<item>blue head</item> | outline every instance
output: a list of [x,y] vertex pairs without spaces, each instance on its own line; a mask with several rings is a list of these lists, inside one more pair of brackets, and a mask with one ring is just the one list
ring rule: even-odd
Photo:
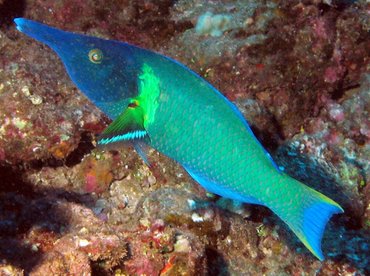
[[140,67],[136,57],[143,50],[133,46],[121,42],[101,39],[63,31],[29,20],[21,18],[14,19],[18,30],[41,42],[46,44],[54,50],[61,58],[71,78],[78,88],[96,105],[104,112],[113,119],[117,117],[122,111],[122,106],[126,103],[128,98],[137,95],[137,77]]

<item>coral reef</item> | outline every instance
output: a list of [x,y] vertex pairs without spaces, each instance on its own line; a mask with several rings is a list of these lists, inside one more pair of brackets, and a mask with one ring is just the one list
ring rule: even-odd
[[[369,275],[370,199],[370,126],[369,7],[367,1],[171,1],[167,0],[107,1],[103,5],[98,1],[82,0],[44,1],[29,0],[21,1],[0,0],[0,237],[1,275],[44,275],[69,273],[78,275]],[[64,29],[128,42],[163,53],[182,62],[203,76],[237,105],[248,120],[261,143],[271,152],[278,164],[288,173],[336,200],[345,208],[345,214],[335,217],[328,225],[323,241],[323,249],[327,259],[321,263],[310,254],[281,221],[265,208],[238,204],[208,194],[186,174],[181,167],[153,150],[147,152],[152,167],[147,167],[130,146],[104,152],[94,149],[94,136],[106,127],[108,119],[79,93],[67,76],[61,63],[51,50],[17,32],[10,20],[20,15]]]

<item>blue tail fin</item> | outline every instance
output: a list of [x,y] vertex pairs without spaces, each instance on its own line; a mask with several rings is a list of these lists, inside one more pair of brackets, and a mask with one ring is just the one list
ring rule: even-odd
[[282,174],[280,180],[289,187],[290,191],[294,191],[294,199],[287,201],[283,204],[276,205],[271,208],[291,229],[310,251],[320,260],[324,260],[324,256],[321,249],[321,242],[326,225],[330,218],[333,214],[342,213],[343,209],[334,201],[322,194],[292,178],[286,175]]
[[301,215],[295,220],[288,223],[288,224],[298,237],[304,244],[318,259],[322,261],[325,259],[321,249],[321,241],[324,233],[325,227],[327,223],[333,214],[343,213],[343,209],[334,201],[322,194],[302,184],[305,190],[302,199],[302,208]]
[[316,257],[322,261],[324,258],[321,248],[321,242],[325,227],[328,221],[333,214],[342,213],[343,209],[336,203],[323,195],[313,190],[312,191],[318,194],[318,200],[314,202],[304,209],[303,216],[303,238],[300,237],[302,241],[306,246]]

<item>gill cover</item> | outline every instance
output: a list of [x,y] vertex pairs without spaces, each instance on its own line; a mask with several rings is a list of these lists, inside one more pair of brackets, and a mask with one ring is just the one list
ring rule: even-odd
[[144,63],[137,78],[138,90],[138,96],[134,98],[130,98],[128,103],[121,114],[114,120],[100,136],[98,139],[98,145],[106,145],[119,142],[131,141],[133,142],[144,141],[148,142],[150,137],[146,129],[150,124],[154,122],[155,117],[158,106],[158,99],[161,91],[159,78],[156,75],[153,69],[148,64]]

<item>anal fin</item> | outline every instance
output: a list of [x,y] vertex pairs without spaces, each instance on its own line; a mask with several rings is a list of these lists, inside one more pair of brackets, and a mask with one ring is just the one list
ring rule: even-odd
[[209,192],[216,194],[220,196],[238,201],[245,203],[254,204],[264,205],[262,202],[255,198],[251,196],[242,194],[229,188],[217,183],[213,182],[209,180],[197,173],[196,173],[189,168],[185,166],[184,167],[185,169],[194,180],[195,180],[203,187]]

